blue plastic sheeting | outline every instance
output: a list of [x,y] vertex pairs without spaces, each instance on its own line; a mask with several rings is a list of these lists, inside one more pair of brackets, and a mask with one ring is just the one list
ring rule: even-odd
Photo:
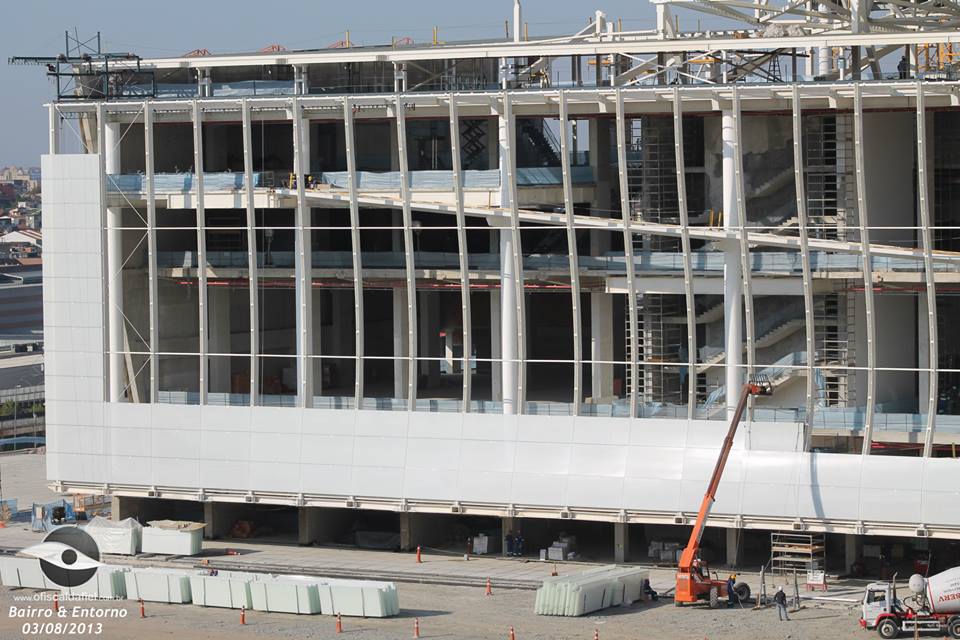
[[[194,187],[194,175],[190,173],[160,173],[154,175],[154,192],[159,193],[180,193],[192,191]],[[238,190],[244,187],[244,173],[219,172],[217,173],[204,173],[204,191]],[[145,174],[116,174],[108,175],[107,182],[107,192],[130,192],[139,193],[145,191]],[[264,174],[257,172],[253,172],[254,187],[264,186]]]
[[32,508],[31,529],[36,532],[39,531],[50,531],[55,527],[51,520],[54,508],[60,507],[64,507],[65,511],[65,521],[74,523],[75,519],[73,505],[65,499],[45,503],[33,503]]

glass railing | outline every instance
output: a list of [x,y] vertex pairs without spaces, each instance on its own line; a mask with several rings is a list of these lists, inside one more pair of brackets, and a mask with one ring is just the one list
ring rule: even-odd
[[[155,193],[183,193],[192,191],[195,187],[195,178],[193,173],[155,173],[153,186]],[[245,187],[244,172],[214,172],[203,174],[204,186],[205,191],[237,190]],[[106,186],[107,192],[142,193],[146,188],[146,176],[142,173],[134,174],[107,174]],[[254,187],[266,187],[271,180],[267,177],[273,175],[263,172],[253,172]]]

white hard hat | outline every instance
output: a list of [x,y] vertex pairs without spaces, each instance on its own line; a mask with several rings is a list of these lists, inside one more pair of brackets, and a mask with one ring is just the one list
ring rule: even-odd
[[777,589],[778,592],[783,591],[783,587],[782,586],[778,586]]

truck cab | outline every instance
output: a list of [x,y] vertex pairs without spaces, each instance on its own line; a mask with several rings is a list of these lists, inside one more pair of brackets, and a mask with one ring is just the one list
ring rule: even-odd
[[899,633],[899,622],[894,610],[903,608],[895,597],[891,583],[876,582],[866,586],[862,603],[861,626],[868,629],[879,628],[885,618],[892,618]]

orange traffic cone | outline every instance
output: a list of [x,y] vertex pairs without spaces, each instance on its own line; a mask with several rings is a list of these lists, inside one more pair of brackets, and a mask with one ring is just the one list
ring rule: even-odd
[[490,578],[487,578],[486,582],[485,595],[489,596],[492,595],[492,587]]
[[337,615],[335,631],[338,634],[343,632],[341,614],[338,613]]
[[552,573],[551,571],[551,576],[554,577],[558,576],[558,573],[557,568],[555,563],[554,562]]
[[145,618],[145,613],[144,602],[142,598],[140,598],[139,603],[140,618]]
[[595,629],[593,640],[599,640],[599,633],[598,629]]
[[421,548],[419,545],[416,550],[416,562],[418,563],[422,563],[421,554]]
[[418,639],[416,638],[420,638],[420,631],[419,618],[415,618],[414,629],[414,633],[413,638]]
[[245,619],[245,606],[241,606],[240,618],[240,622],[241,626],[246,624]]
[[55,612],[59,611],[59,607],[58,594],[54,592],[53,599],[53,604],[54,610]]
[[510,626],[509,631],[509,640],[516,640],[516,636],[515,631],[513,626]]

